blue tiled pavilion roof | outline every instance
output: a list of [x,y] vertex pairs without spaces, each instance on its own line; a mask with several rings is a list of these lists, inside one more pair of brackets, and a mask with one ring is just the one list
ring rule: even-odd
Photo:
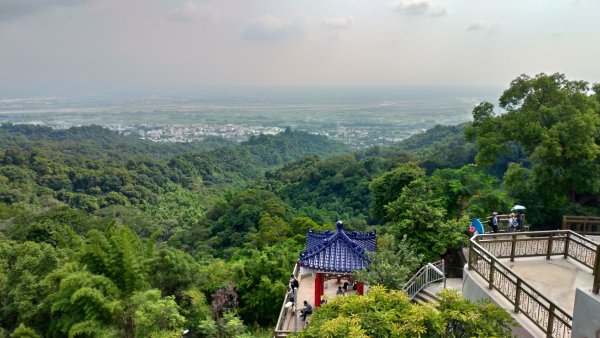
[[306,250],[300,253],[300,257],[298,261],[298,265],[308,268],[326,272],[349,273],[368,267],[370,260],[365,251],[376,251],[376,236],[375,232],[368,233],[350,232],[344,232],[341,223],[336,231],[319,231],[309,230],[306,237]]

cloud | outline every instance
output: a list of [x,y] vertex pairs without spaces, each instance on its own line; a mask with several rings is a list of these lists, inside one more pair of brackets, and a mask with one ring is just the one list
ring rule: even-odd
[[74,7],[88,2],[91,0],[0,0],[0,21],[5,21],[34,14],[55,8],[68,7]]
[[500,27],[502,26],[502,22],[492,23],[482,20],[475,20],[465,28],[467,31],[474,32],[485,32],[489,34],[494,34],[498,32]]
[[466,29],[468,31],[480,31],[488,29],[489,25],[485,21],[481,20],[476,20],[467,26]]
[[242,33],[242,37],[246,40],[253,41],[276,41],[294,37],[299,37],[303,36],[306,28],[307,18],[304,14],[298,14],[286,19],[280,19],[269,15],[265,15],[255,19],[251,23]]
[[447,8],[444,6],[436,3],[432,0],[401,0],[401,1],[392,6],[392,10],[398,12],[402,13],[409,16],[425,16],[438,17],[443,16],[447,14]]
[[175,9],[168,14],[166,18],[171,21],[187,22],[204,21],[217,21],[221,19],[222,15],[221,11],[211,6],[197,3],[196,2],[188,1],[182,6]]
[[330,18],[322,20],[321,24],[324,28],[337,30],[340,29],[347,29],[351,27],[353,19],[352,17],[348,17],[346,18]]

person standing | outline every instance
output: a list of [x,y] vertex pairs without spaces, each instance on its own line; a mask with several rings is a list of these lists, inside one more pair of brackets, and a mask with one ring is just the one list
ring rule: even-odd
[[497,215],[498,215],[497,212],[493,212],[492,214],[491,223],[493,233],[498,233],[499,225],[499,223]]
[[517,231],[521,231],[523,224],[523,218],[524,216],[521,210],[519,210],[517,211],[516,224],[516,229]]
[[516,218],[514,213],[512,213],[509,215],[508,226],[508,231],[511,232],[515,231],[517,225]]
[[290,277],[289,283],[289,287],[293,290],[293,289],[297,289],[299,287],[299,283],[295,276],[292,274]]

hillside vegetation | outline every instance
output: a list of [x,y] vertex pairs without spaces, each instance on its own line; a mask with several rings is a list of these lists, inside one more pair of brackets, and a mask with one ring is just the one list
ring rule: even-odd
[[[290,130],[274,136],[260,135],[240,144],[215,139],[183,144],[164,144],[135,139],[95,126],[56,130],[38,126],[10,125],[0,126],[0,336],[32,337],[179,337],[185,328],[192,337],[219,337],[268,336],[279,312],[288,277],[303,247],[307,229],[332,229],[335,221],[342,218],[346,230],[378,230],[380,250],[373,258],[373,270],[381,274],[358,274],[371,283],[397,289],[419,265],[442,258],[452,259],[457,248],[466,244],[469,219],[509,210],[516,203],[527,206],[527,219],[532,229],[556,228],[563,214],[598,214],[600,187],[598,174],[600,87],[555,74],[517,77],[499,100],[506,113],[498,114],[492,105],[484,102],[475,108],[473,124],[437,127],[390,147],[375,147],[355,152],[324,137]],[[443,336],[465,327],[468,332],[504,333],[506,321],[485,329],[474,323],[453,322],[442,314],[415,307],[410,311],[423,313],[436,328],[413,327]],[[355,321],[333,327],[341,338],[349,324],[365,334],[373,327],[359,323],[366,314],[357,310]],[[475,308],[449,296],[448,314],[457,306],[469,313],[498,311],[491,307]],[[339,320],[324,313],[316,317],[324,324]],[[317,326],[300,336],[318,336]],[[385,309],[385,297],[374,295],[382,303],[374,307]]]

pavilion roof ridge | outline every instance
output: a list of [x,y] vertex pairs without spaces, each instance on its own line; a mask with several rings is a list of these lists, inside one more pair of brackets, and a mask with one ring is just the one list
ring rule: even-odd
[[349,237],[345,232],[341,231],[335,231],[330,236],[323,239],[321,243],[317,244],[314,248],[303,251],[305,254],[312,255],[316,254],[320,251],[324,250],[328,247],[332,245],[338,238],[342,240],[351,250],[358,254],[363,256],[370,261],[367,255],[363,252],[366,250],[356,242]]
[[323,238],[329,237],[333,234],[338,232],[342,232],[352,239],[367,239],[376,238],[376,230],[364,232],[358,231],[353,231],[355,230],[349,232],[342,229],[332,230],[324,230],[320,231],[320,230],[309,229],[307,233],[307,237],[309,235],[314,237]]
[[300,252],[299,265],[315,268],[327,271],[349,272],[369,266],[370,259],[366,252],[376,250],[376,232],[364,233],[355,232],[347,233],[343,230],[341,222],[338,222],[338,229],[335,231],[319,231],[309,230],[307,234],[307,245],[306,250]]

